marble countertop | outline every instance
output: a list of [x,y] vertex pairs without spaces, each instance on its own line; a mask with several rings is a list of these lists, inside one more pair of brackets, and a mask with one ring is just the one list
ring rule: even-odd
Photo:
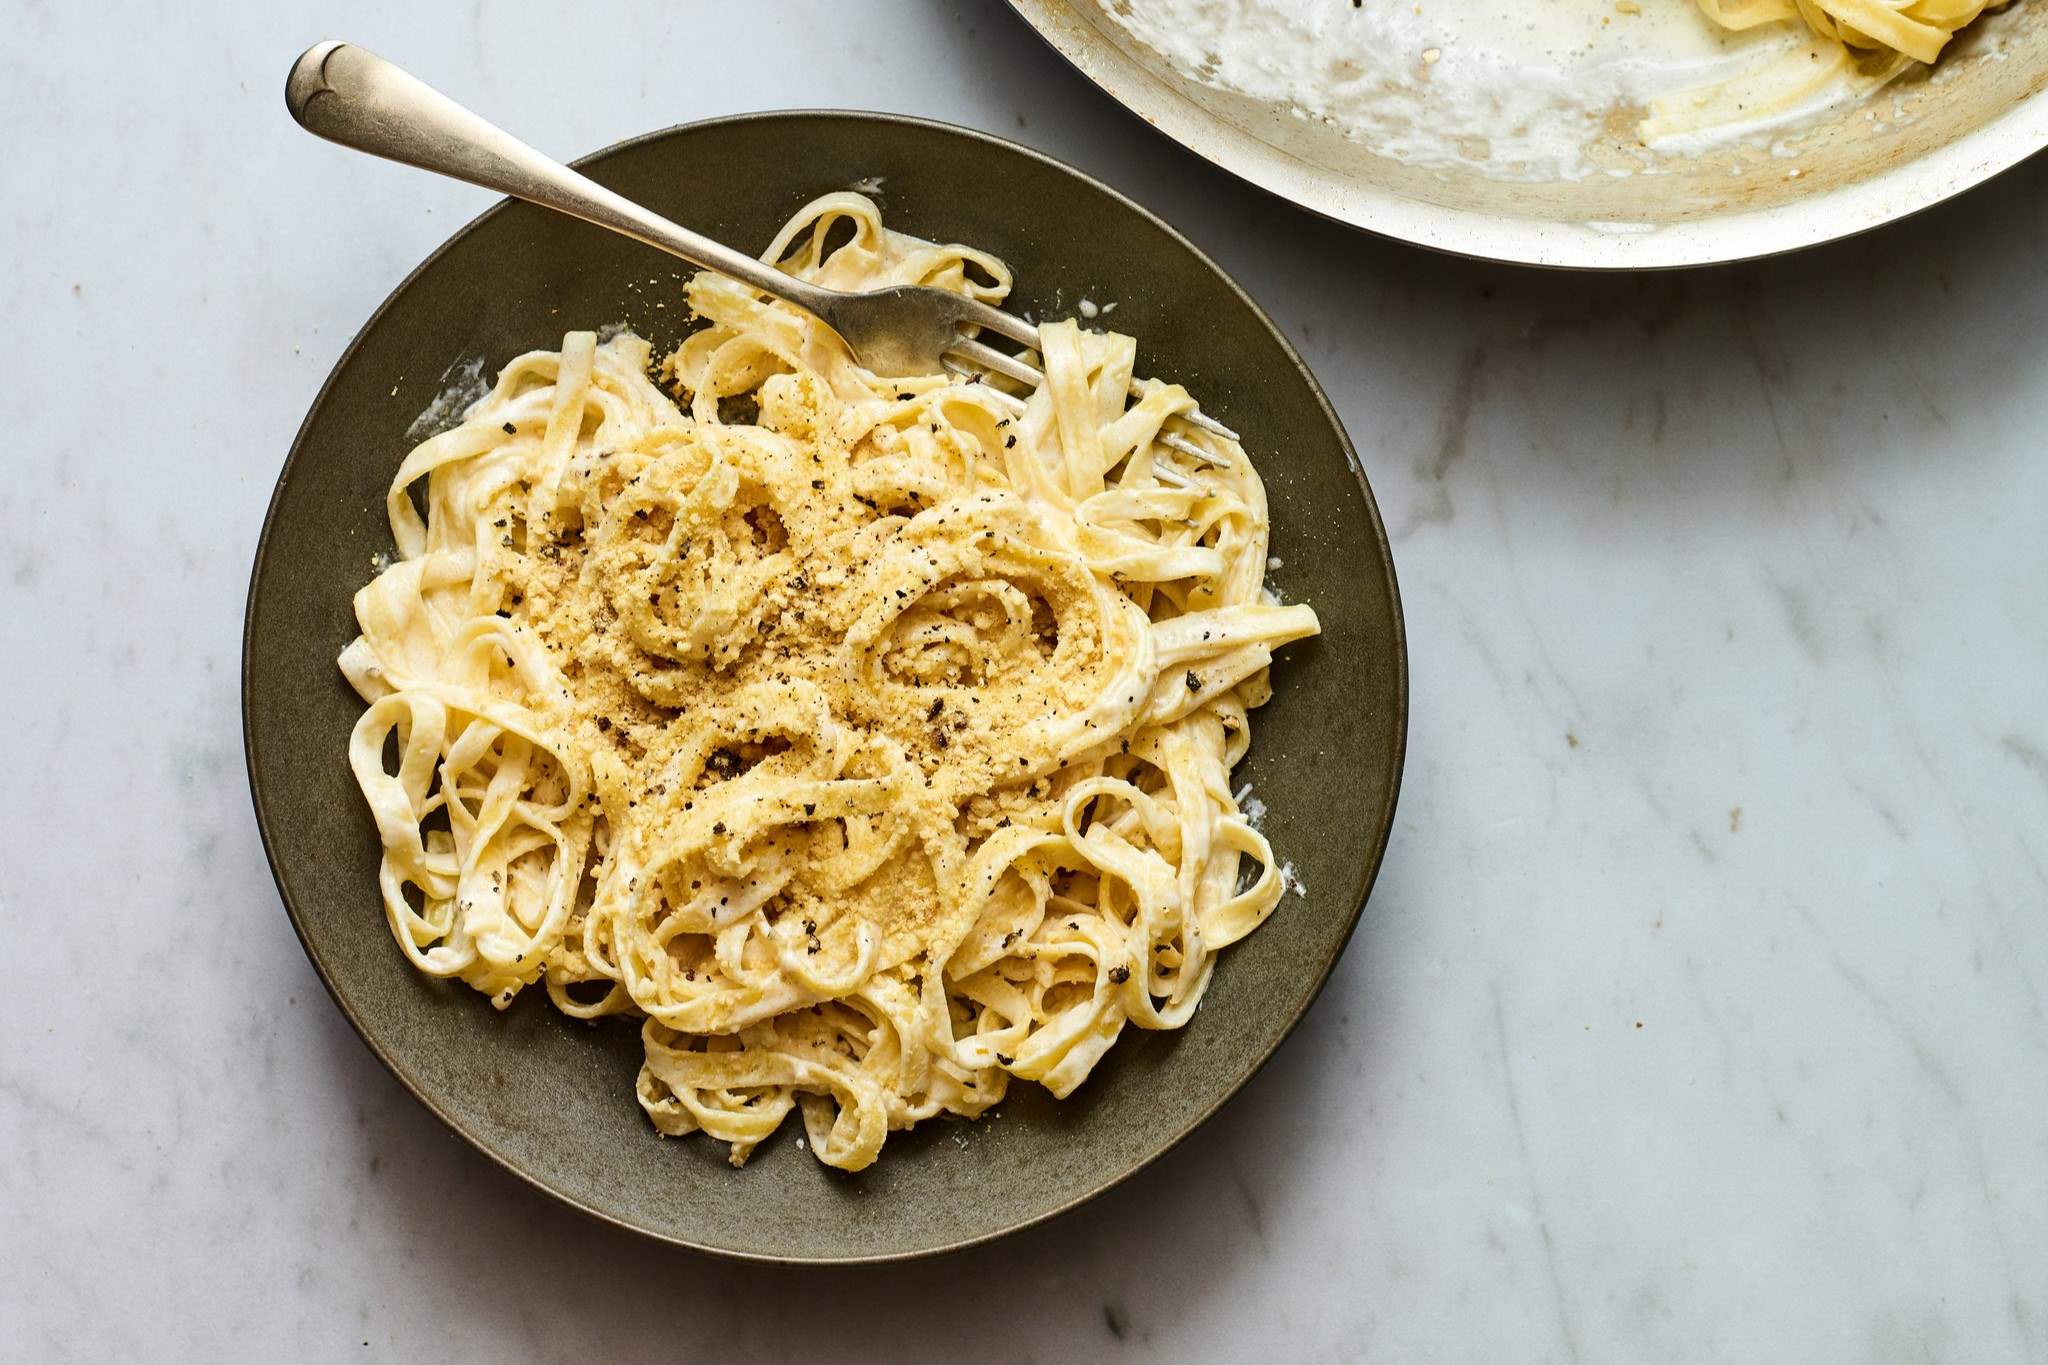
[[[18,722],[0,802],[0,916],[10,944],[0,1006],[0,1358],[667,1359],[1619,1361],[2048,1361],[2048,351],[2048,162],[1886,232],[1793,259],[1676,277],[1578,278],[1459,263],[1353,235],[1244,188],[1157,137],[1072,74],[999,5],[906,0],[746,6],[282,5],[12,6],[0,68],[0,317],[10,394],[0,495],[0,630]],[[801,104],[900,109],[1011,135],[1098,174],[1174,222],[1236,274],[1305,352],[1357,441],[1395,537],[1413,657],[1413,728],[1397,833],[1364,922],[1321,1001],[1267,1071],[1187,1146],[1089,1208],[1005,1243],[915,1266],[824,1272],[744,1267],[659,1248],[556,1207],[453,1139],[381,1069],[324,996],[284,918],[258,845],[242,768],[237,677],[243,590],[266,499],[298,420],[353,330],[405,271],[490,197],[310,142],[281,108],[288,61],[331,28],[400,60],[564,155],[700,115]]]

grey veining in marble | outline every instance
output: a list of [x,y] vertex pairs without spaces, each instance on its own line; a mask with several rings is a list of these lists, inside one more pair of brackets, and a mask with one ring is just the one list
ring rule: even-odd
[[[0,496],[0,632],[15,723],[0,801],[0,917],[9,947],[0,1004],[0,1356],[9,1359],[728,1359],[1594,1361],[2048,1361],[2048,358],[2048,166],[2036,165],[1898,228],[1796,259],[1680,277],[1573,279],[1447,261],[1353,236],[1240,187],[1121,115],[995,4],[557,5],[66,5],[15,2],[0,49],[0,353],[9,382]],[[1414,720],[1402,817],[1376,897],[1325,997],[1265,1075],[1187,1147],[1087,1210],[1009,1242],[932,1264],[831,1274],[736,1267],[659,1249],[559,1210],[445,1135],[356,1042],[301,956],[262,863],[241,771],[236,681],[242,590],[268,490],[299,418],[357,322],[486,196],[314,143],[288,122],[279,89],[289,59],[331,28],[409,64],[565,155],[700,115],[797,104],[895,108],[1010,134],[1098,173],[1172,220],[1234,271],[1305,351],[1357,439],[1397,540],[1413,648]]]

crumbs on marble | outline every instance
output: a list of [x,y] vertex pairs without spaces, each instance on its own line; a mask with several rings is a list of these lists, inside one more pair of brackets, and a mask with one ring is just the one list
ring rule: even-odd
[[1565,737],[1568,747],[1575,749],[1581,748],[1581,741],[1574,731],[1568,729],[1565,733]]
[[1736,833],[1740,831],[1743,810],[1740,805],[1732,806],[1729,813],[1729,833]]

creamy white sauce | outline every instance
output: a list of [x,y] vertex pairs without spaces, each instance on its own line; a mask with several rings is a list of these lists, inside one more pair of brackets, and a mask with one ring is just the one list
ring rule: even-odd
[[1105,11],[1139,43],[1161,55],[1184,77],[1282,107],[1300,119],[1318,121],[1407,165],[1477,169],[1498,179],[1575,179],[1630,170],[1587,154],[1605,134],[1611,145],[1615,110],[1640,110],[1659,95],[1711,85],[1764,67],[1806,46],[1804,35],[1782,25],[1731,35],[1711,24],[1690,0],[1638,0],[1640,13],[1626,13],[1609,0],[1339,0],[1110,0]]
[[442,376],[441,387],[429,404],[415,418],[405,433],[406,442],[416,444],[460,424],[469,409],[490,391],[491,383],[484,375],[483,357],[472,357],[452,363]]

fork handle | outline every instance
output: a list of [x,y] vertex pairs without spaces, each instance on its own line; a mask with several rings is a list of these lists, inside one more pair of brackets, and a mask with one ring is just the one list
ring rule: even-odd
[[523,143],[391,63],[358,46],[329,39],[307,50],[293,65],[286,82],[286,103],[296,121],[310,132],[342,145],[432,171],[562,212],[625,235],[816,313],[826,310],[836,292],[804,282],[649,211]]

